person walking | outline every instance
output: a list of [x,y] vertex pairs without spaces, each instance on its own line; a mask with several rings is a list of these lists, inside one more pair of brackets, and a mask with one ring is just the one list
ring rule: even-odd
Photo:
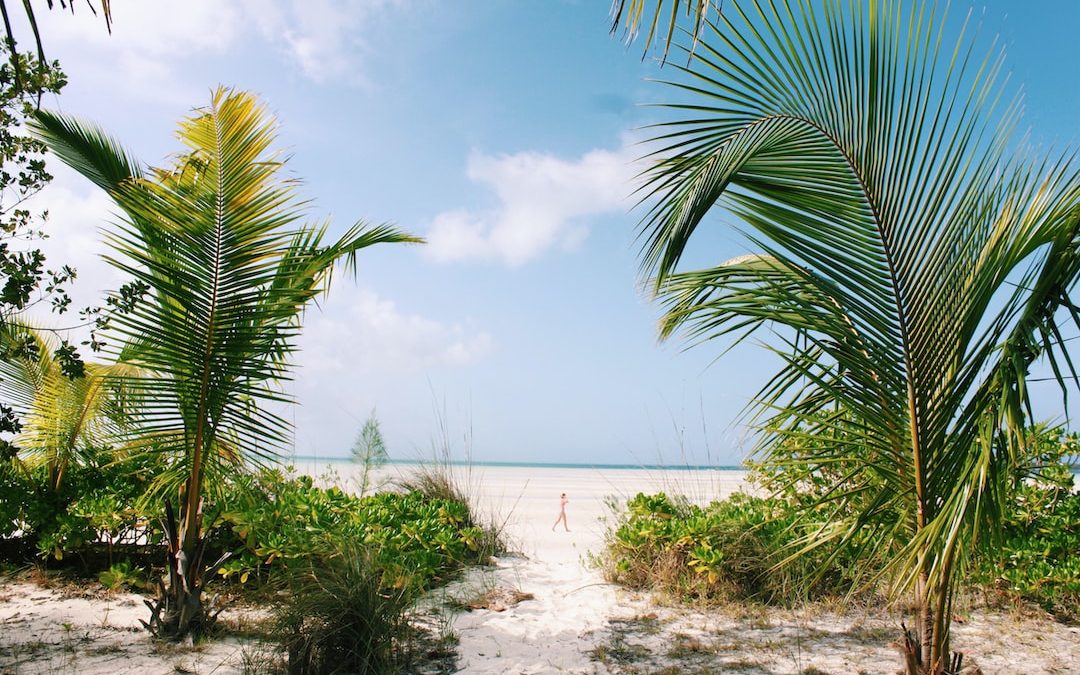
[[560,495],[560,512],[558,517],[552,527],[552,531],[554,531],[557,525],[562,522],[566,531],[569,532],[566,510],[566,506],[569,501],[565,492]]

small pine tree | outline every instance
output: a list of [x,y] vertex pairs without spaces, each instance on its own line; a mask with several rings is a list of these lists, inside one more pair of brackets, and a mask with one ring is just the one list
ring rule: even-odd
[[382,465],[386,462],[388,455],[376,413],[374,408],[362,427],[358,436],[351,449],[354,462],[362,464],[360,480],[360,493],[364,494],[369,486],[371,469]]

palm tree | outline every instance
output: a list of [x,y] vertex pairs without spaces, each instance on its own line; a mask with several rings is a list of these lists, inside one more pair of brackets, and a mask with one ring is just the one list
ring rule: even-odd
[[49,336],[25,325],[9,322],[0,327],[0,339],[6,358],[0,360],[0,398],[12,405],[22,424],[13,441],[27,467],[43,466],[47,477],[47,487],[55,496],[60,494],[64,477],[69,467],[86,463],[117,438],[122,427],[122,411],[118,408],[119,393],[116,385],[122,376],[132,374],[132,369],[124,364],[86,363],[82,374],[74,378],[65,372],[54,352],[56,346]]
[[[648,20],[648,31],[643,45],[646,54],[658,36],[658,29],[663,31],[663,40],[662,61],[666,61],[669,50],[672,46],[681,15],[692,19],[692,29],[688,31],[696,41],[706,23],[712,8],[719,14],[723,4],[722,0],[669,0],[656,0],[650,3],[643,0],[614,0],[611,11],[612,19],[611,32],[616,33],[622,30],[630,42],[637,37],[644,21]],[[651,5],[651,10],[647,12],[647,5]]]
[[147,626],[156,634],[175,637],[204,630],[209,619],[202,600],[203,581],[221,562],[205,565],[205,541],[201,529],[205,480],[229,454],[256,461],[274,456],[289,440],[290,424],[264,404],[290,400],[276,385],[287,378],[304,308],[327,288],[336,262],[354,271],[357,251],[377,243],[421,241],[388,225],[370,227],[358,222],[336,241],[325,243],[327,226],[302,225],[306,205],[294,196],[295,182],[280,177],[283,161],[271,151],[276,125],[261,104],[248,93],[219,88],[208,105],[181,122],[178,136],[188,149],[173,165],[144,172],[103,132],[73,119],[42,111],[33,129],[63,161],[105,190],[126,216],[107,236],[114,253],[109,262],[149,288],[149,297],[113,319],[113,331],[126,341],[120,359],[143,369],[147,375],[124,380],[132,398],[133,417],[145,446],[169,456],[180,500],[178,514],[165,504],[170,576]]
[[[680,333],[695,342],[763,335],[784,363],[755,398],[753,421],[761,426],[757,451],[764,462],[796,463],[806,472],[832,465],[854,467],[819,506],[835,506],[833,519],[803,538],[801,546],[854,546],[889,560],[883,572],[894,592],[913,592],[919,610],[906,657],[909,672],[940,673],[957,669],[949,650],[950,605],[966,560],[975,547],[991,538],[1004,506],[1007,475],[1024,445],[1029,409],[1028,369],[1038,358],[1048,359],[1059,384],[1076,377],[1060,337],[1063,323],[1080,323],[1080,312],[1070,297],[1080,271],[1080,175],[1070,156],[1044,159],[1014,148],[1017,104],[1002,104],[999,55],[976,58],[972,38],[948,39],[945,21],[923,3],[886,0],[750,0],[728,5],[677,81],[679,119],[658,126],[645,197],[651,204],[642,222],[642,270],[663,303],[662,337]],[[680,260],[697,228],[719,206],[741,220],[754,252],[703,270],[681,269]],[[791,457],[783,448],[809,434],[831,434],[845,442],[815,444],[817,452]]]

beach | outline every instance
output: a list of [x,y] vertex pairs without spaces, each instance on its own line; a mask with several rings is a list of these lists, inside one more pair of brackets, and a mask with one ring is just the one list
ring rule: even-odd
[[[459,673],[611,673],[895,673],[900,664],[895,642],[905,615],[878,607],[811,606],[795,609],[736,606],[701,609],[675,605],[646,593],[631,592],[606,582],[589,556],[603,551],[605,528],[613,514],[610,504],[621,504],[636,494],[662,491],[702,504],[740,490],[754,492],[745,470],[727,469],[457,465],[446,466],[480,512],[502,527],[512,554],[498,558],[495,568],[472,570],[466,579],[436,592],[431,604],[467,605],[489,593],[502,598],[515,591],[533,597],[515,604],[455,613],[449,620],[458,641]],[[954,626],[956,647],[970,649],[984,673],[1080,673],[1080,629],[1019,612],[1010,614],[972,612]],[[343,488],[355,485],[355,464],[297,463],[297,470],[316,477],[332,472]],[[412,463],[382,466],[377,477],[390,481],[406,479],[419,468]],[[551,527],[559,514],[559,495],[565,491],[570,532]]]
[[[555,562],[575,561],[588,552],[598,552],[603,544],[604,524],[612,512],[608,505],[613,501],[622,502],[638,493],[663,491],[684,496],[693,502],[703,504],[744,488],[746,471],[732,469],[632,468],[599,466],[585,467],[538,465],[493,465],[461,463],[429,465],[449,472],[458,486],[469,495],[477,512],[502,529],[512,549],[529,557]],[[324,484],[336,484],[346,490],[357,491],[361,469],[351,462],[298,460],[294,465],[297,472],[312,476]],[[385,465],[374,470],[371,480],[374,484],[394,484],[413,476],[424,464],[402,462]],[[571,531],[567,534],[561,526],[554,532],[551,528],[559,513],[559,499],[562,492],[568,495],[567,515]]]
[[[463,578],[431,593],[417,610],[424,623],[456,644],[458,673],[608,673],[894,673],[900,664],[895,642],[903,615],[877,607],[810,606],[793,610],[744,605],[692,609],[607,583],[589,557],[602,551],[610,501],[624,501],[638,492],[666,491],[700,503],[746,488],[744,471],[580,467],[450,465],[456,483],[470,495],[476,512],[501,528],[511,551],[498,557],[493,566],[469,570]],[[166,648],[152,642],[138,623],[147,613],[140,596],[128,593],[105,593],[99,589],[45,588],[26,582],[0,581],[0,673],[258,673],[257,656],[264,647],[254,641],[232,637],[199,646]],[[1080,673],[1080,628],[1062,625],[1027,612],[976,612],[964,613],[955,626],[955,647],[972,651],[984,673]],[[343,462],[297,462],[296,470],[351,491],[358,487],[358,466]],[[416,473],[417,465],[393,464],[379,468],[373,477],[375,483],[397,482]],[[551,528],[559,513],[559,496],[566,492],[568,531]],[[223,615],[234,626],[250,620],[242,610]]]

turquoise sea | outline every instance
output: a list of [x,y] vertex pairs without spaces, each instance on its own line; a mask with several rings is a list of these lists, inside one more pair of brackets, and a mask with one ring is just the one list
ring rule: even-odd
[[[649,464],[569,463],[520,462],[502,461],[456,460],[452,460],[448,463],[453,466],[529,468],[575,469],[677,471],[745,471],[746,467],[741,465],[677,464]],[[287,458],[291,463],[349,464],[353,462],[352,457],[338,456],[295,455]],[[385,464],[392,465],[445,464],[443,460],[391,458]],[[1080,475],[1080,465],[1072,465],[1071,470],[1074,475]]]
[[[679,464],[647,464],[569,463],[520,462],[502,461],[456,460],[452,460],[448,463],[453,466],[528,468],[589,469],[616,470],[631,470],[702,471],[712,470],[719,471],[744,471],[745,467],[738,465],[701,465]],[[349,464],[353,462],[352,457],[333,456],[296,455],[288,458],[292,463],[308,463]],[[441,460],[390,458],[385,464],[392,465],[446,464]]]

